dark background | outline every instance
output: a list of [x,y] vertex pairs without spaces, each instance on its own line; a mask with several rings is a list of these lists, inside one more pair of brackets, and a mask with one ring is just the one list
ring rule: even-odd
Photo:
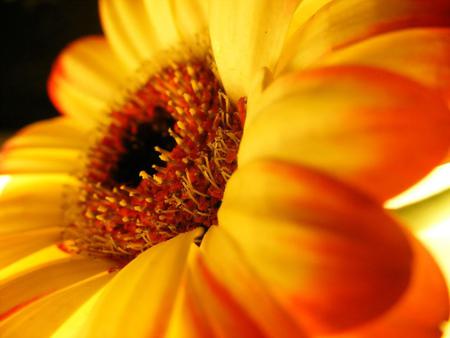
[[73,40],[84,35],[101,33],[98,15],[97,0],[0,0],[1,44],[1,81],[0,134],[9,134],[31,122],[58,115],[57,112],[48,99],[46,89],[46,84],[53,60],[64,47]]

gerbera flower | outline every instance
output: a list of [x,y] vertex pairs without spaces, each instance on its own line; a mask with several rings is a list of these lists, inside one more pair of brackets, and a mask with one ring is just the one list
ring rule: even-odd
[[[32,125],[13,137],[4,147],[1,165],[3,191],[0,196],[0,263],[8,277],[0,286],[0,331],[4,337],[44,337],[52,335],[79,306],[93,304],[87,317],[63,336],[92,337],[438,337],[449,312],[447,288],[438,267],[420,243],[383,208],[383,203],[423,177],[445,158],[449,143],[449,99],[450,5],[449,1],[310,0],[209,1],[196,0],[150,1],[101,0],[99,8],[106,37],[88,37],[72,43],[58,58],[49,80],[50,98],[65,116]],[[21,266],[12,263],[23,258]]]

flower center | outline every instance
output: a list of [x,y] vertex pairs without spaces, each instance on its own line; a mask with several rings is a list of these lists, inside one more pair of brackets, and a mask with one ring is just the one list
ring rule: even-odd
[[242,133],[242,128],[245,115],[245,98],[241,98],[235,105],[228,99],[219,81],[212,70],[214,66],[207,57],[179,63],[173,63],[152,76],[117,109],[112,110],[109,123],[103,130],[99,139],[89,151],[86,169],[80,178],[81,186],[75,205],[68,213],[62,248],[74,252],[85,252],[96,255],[106,255],[128,260],[151,246],[198,227],[207,228],[217,223],[217,211],[220,206],[226,182],[237,167],[236,157]]

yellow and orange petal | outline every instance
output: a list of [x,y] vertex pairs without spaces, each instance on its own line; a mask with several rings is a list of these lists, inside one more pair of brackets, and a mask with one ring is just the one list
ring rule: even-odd
[[238,156],[238,163],[242,165],[255,159],[267,157],[280,159],[319,169],[369,193],[382,201],[399,193],[424,176],[445,158],[449,145],[450,115],[444,101],[437,93],[408,79],[379,69],[357,66],[335,66],[288,74],[278,79],[263,92],[259,104],[248,111],[248,118]]
[[379,316],[397,301],[408,285],[412,262],[412,254],[409,242],[402,228],[373,201],[339,182],[313,171],[287,163],[268,160],[246,164],[238,169],[227,185],[222,206],[219,212],[219,223],[237,244],[243,258],[264,282],[267,288],[290,315],[311,334],[336,333]]
[[450,28],[418,28],[396,31],[376,36],[329,54],[317,62],[320,65],[333,65],[354,64],[380,67],[409,77],[440,92],[450,107]]
[[329,2],[322,7],[293,33],[289,36],[277,67],[276,74],[293,71],[311,66],[328,54],[349,46],[374,36],[403,29],[421,27],[448,27],[450,22],[450,3],[445,0],[426,1],[416,0],[380,1],[376,0],[336,0]]

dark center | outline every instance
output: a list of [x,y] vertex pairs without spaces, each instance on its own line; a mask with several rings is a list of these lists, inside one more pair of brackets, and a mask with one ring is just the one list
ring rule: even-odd
[[111,178],[119,185],[123,184],[129,187],[134,188],[138,186],[141,180],[139,173],[144,170],[151,175],[156,173],[156,167],[164,167],[165,163],[160,157],[160,152],[156,151],[154,147],[159,147],[167,151],[171,151],[175,147],[176,143],[174,139],[169,134],[168,130],[173,127],[175,121],[165,109],[157,106],[154,110],[154,116],[150,121],[139,123],[136,128],[130,128],[124,132],[122,143],[125,149],[120,155],[115,166],[111,170]]

